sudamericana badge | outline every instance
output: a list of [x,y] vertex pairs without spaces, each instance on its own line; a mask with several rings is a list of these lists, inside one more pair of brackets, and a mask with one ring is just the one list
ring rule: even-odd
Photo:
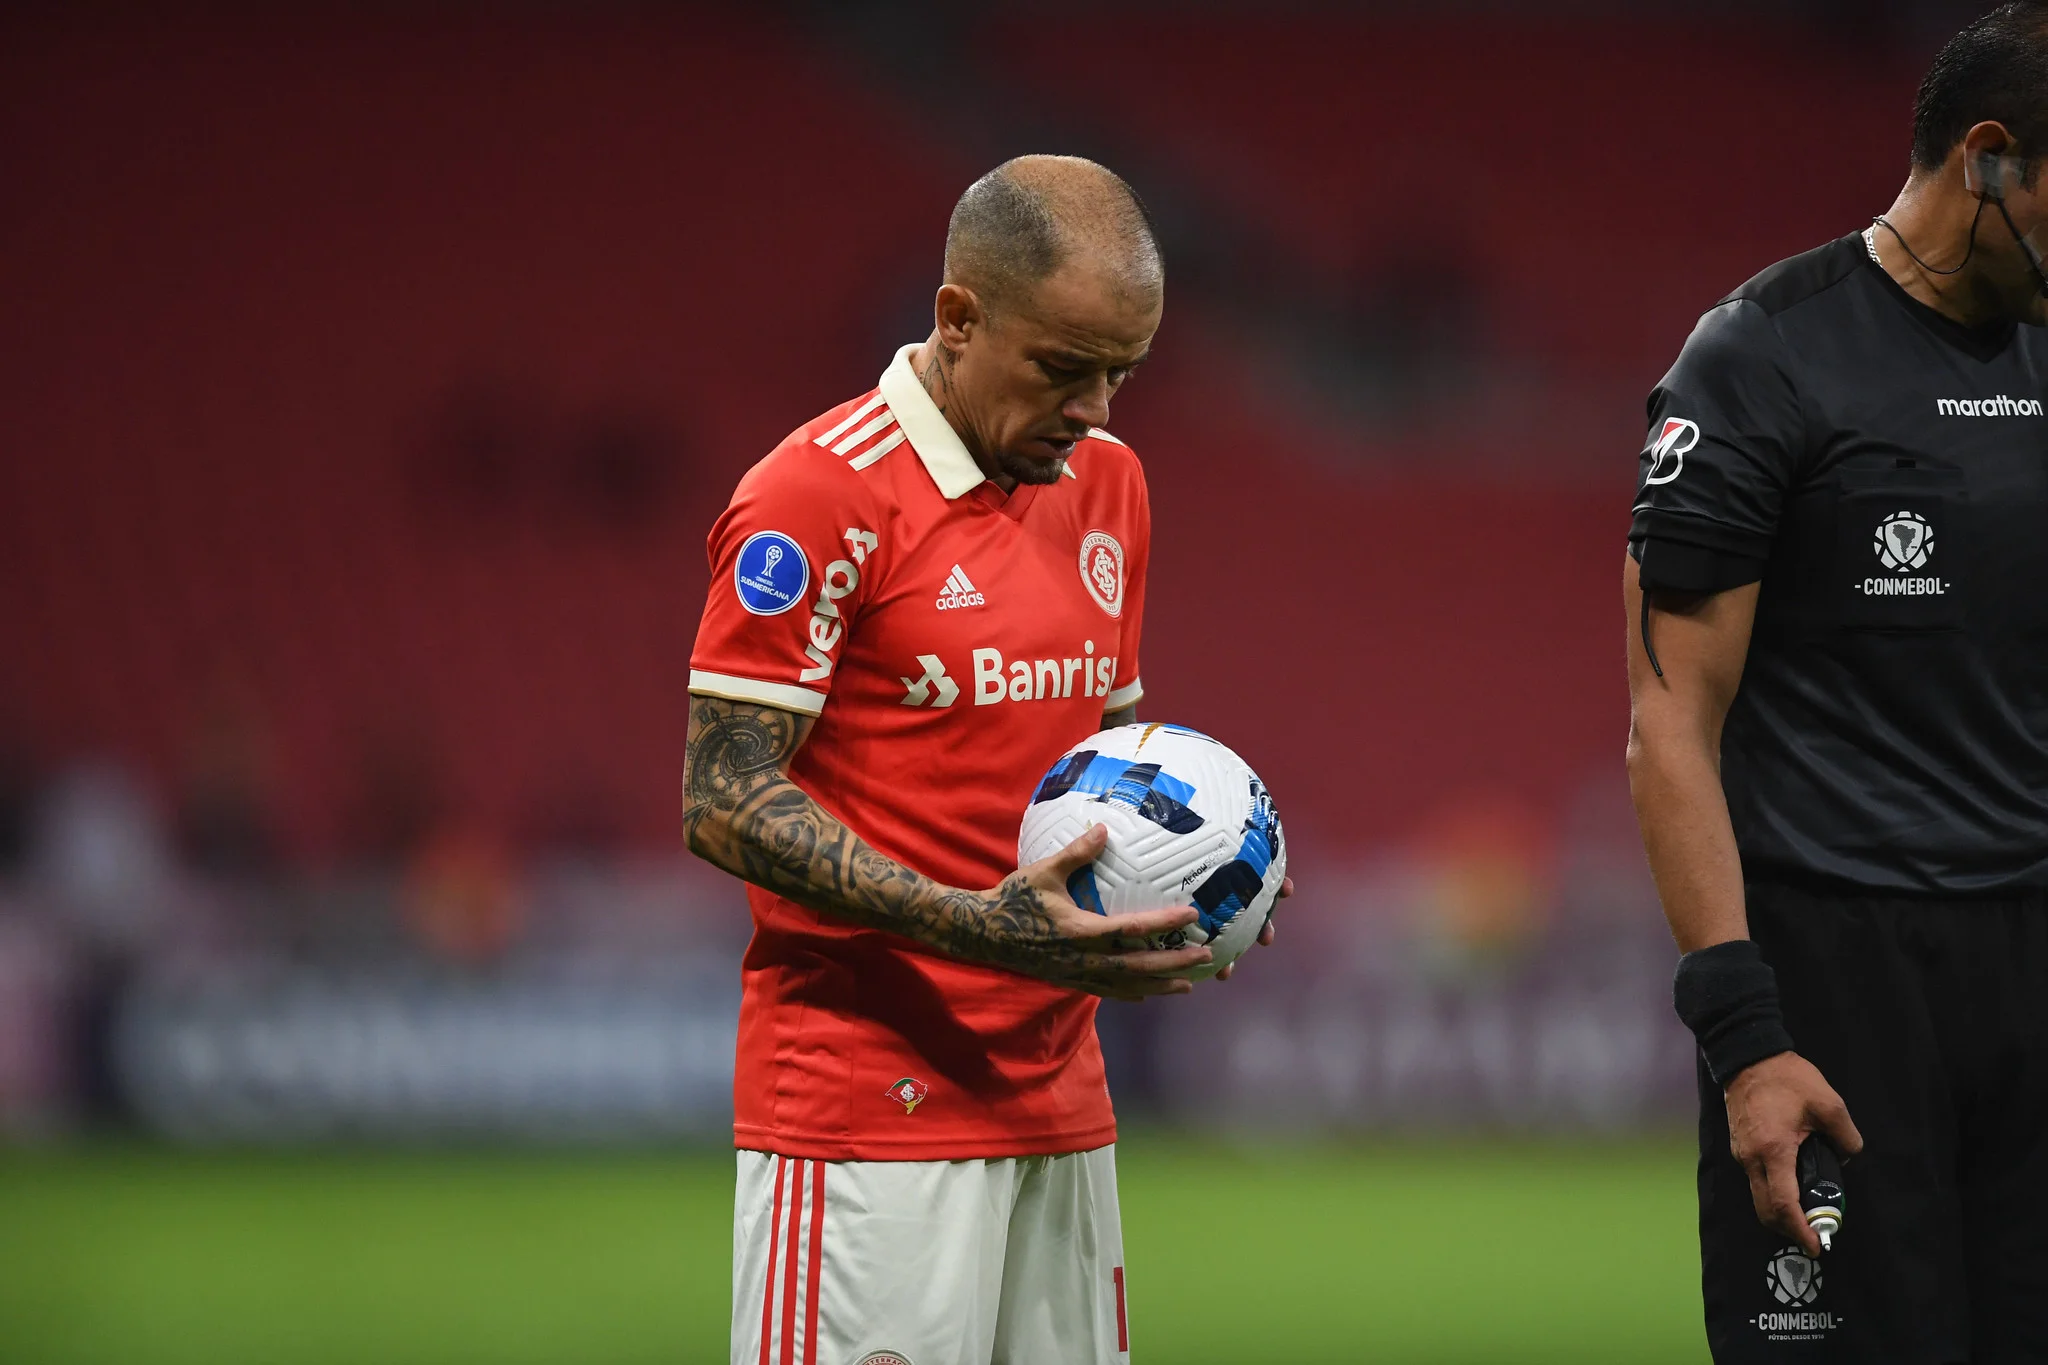
[[885,1091],[886,1096],[903,1104],[907,1115],[913,1112],[917,1106],[930,1092],[927,1084],[913,1077],[903,1077],[896,1082]]
[[779,531],[768,530],[755,533],[744,542],[735,561],[734,572],[736,593],[743,607],[754,615],[774,615],[787,611],[801,601],[809,580],[808,562],[802,550],[793,538]]

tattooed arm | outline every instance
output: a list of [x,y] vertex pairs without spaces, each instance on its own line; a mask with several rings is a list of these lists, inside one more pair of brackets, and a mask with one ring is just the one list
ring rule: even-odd
[[1101,729],[1106,730],[1137,722],[1136,702],[1129,706],[1103,714]]
[[689,848],[698,855],[745,880],[805,906],[908,937],[957,957],[1001,967],[1092,993],[1123,998],[1184,993],[1191,983],[1159,974],[1209,961],[1207,947],[1123,952],[1113,947],[1115,938],[1161,934],[1195,921],[1192,908],[1100,917],[1075,905],[1065,892],[1065,877],[1100,854],[1107,834],[1097,825],[1056,856],[1019,870],[985,892],[943,885],[881,854],[808,796],[788,777],[788,764],[811,731],[812,718],[754,703],[692,695],[685,768],[684,821]]

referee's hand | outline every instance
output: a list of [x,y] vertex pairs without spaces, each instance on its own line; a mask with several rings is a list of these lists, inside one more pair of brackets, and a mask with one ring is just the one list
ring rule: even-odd
[[1733,1154],[1745,1169],[1759,1221],[1797,1241],[1809,1257],[1821,1256],[1819,1239],[1802,1214],[1796,1169],[1798,1147],[1810,1133],[1822,1133],[1845,1160],[1861,1151],[1863,1143],[1842,1099],[1810,1062],[1788,1050],[1739,1071],[1724,1091]]

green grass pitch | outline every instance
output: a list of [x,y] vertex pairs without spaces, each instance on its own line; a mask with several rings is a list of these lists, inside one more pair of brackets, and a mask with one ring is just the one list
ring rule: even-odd
[[[558,1156],[441,1152],[184,1153],[133,1146],[0,1154],[0,1361],[23,1365],[680,1365],[724,1361],[729,1289],[731,1154],[722,1152]],[[1199,1146],[1185,1138],[1132,1134],[1119,1150],[1135,1361],[1166,1365],[1219,1362],[1644,1365],[1702,1362],[1689,1154],[1683,1143],[1385,1143],[1362,1146]]]

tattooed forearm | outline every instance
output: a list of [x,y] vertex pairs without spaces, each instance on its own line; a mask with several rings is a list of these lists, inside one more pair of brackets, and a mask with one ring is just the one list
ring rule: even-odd
[[1115,711],[1106,711],[1102,718],[1101,729],[1107,730],[1134,723],[1138,720],[1136,703]]
[[788,778],[785,767],[810,732],[811,718],[752,703],[693,695],[685,767],[684,826],[691,851],[738,876],[805,906],[910,937],[947,953],[1089,988],[1115,991],[1131,974],[1115,956],[1062,932],[1044,894],[1015,873],[989,894],[945,886],[887,857],[862,840]]

